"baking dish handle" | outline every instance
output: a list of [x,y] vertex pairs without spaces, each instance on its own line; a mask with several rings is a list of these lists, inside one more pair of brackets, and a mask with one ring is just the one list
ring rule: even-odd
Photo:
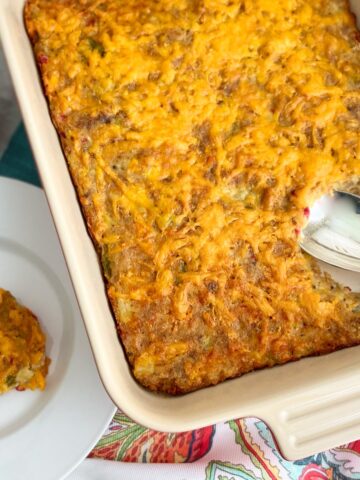
[[282,455],[289,460],[296,460],[358,439],[360,435],[360,375],[356,384],[353,377],[318,387],[297,395],[290,395],[277,403],[277,407],[270,412],[264,412],[263,418],[272,431]]

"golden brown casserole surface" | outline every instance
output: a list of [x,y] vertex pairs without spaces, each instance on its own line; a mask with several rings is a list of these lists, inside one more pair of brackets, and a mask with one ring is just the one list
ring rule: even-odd
[[149,389],[172,393],[187,392],[252,370],[360,343],[359,298],[321,274],[298,246],[298,236],[314,200],[337,185],[360,174],[359,147],[360,113],[360,43],[353,16],[344,0],[251,0],[237,1],[215,0],[27,0],[25,18],[50,107],[52,118],[59,134],[91,235],[101,258],[109,296],[120,335],[136,378]]
[[45,349],[45,336],[41,330],[38,320],[30,310],[19,304],[13,296],[7,291],[0,288],[0,394],[14,388],[21,390],[38,388],[44,390],[46,383],[46,377],[50,360],[46,358]]

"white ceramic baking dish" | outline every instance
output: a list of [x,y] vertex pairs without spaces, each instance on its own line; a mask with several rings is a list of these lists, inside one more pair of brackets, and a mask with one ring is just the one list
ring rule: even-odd
[[[283,455],[289,459],[297,459],[360,438],[360,346],[324,356],[306,359],[279,367],[258,371],[213,387],[175,398],[151,393],[139,386],[132,377],[122,348],[119,342],[105,293],[103,281],[96,254],[87,232],[56,132],[51,122],[29,42],[24,28],[22,13],[24,0],[0,0],[0,30],[2,42],[33,151],[70,272],[99,371],[105,387],[115,403],[135,421],[152,428],[165,431],[183,431],[234,418],[253,416],[263,419],[273,431]],[[329,268],[336,278],[360,291],[360,275]],[[352,8],[360,14],[360,0],[354,0]]]

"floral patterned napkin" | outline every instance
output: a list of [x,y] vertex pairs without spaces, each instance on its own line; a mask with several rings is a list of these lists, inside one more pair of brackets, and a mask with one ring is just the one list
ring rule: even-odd
[[[255,418],[235,420],[184,433],[168,434],[149,430],[133,422],[125,415],[118,411],[108,429],[91,453],[89,458],[108,459],[122,462],[182,464],[191,462],[193,469],[189,471],[188,466],[182,470],[183,465],[176,468],[162,470],[161,465],[146,474],[145,479],[173,480],[180,478],[188,480],[312,480],[339,480],[360,479],[360,440],[295,462],[286,461],[280,454],[270,431],[263,422]],[[124,476],[109,476],[109,480],[113,478],[127,478]]]

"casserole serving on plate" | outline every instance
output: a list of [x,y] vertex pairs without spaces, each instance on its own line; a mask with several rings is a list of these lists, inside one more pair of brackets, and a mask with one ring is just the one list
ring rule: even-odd
[[18,390],[33,389],[44,389],[46,385],[46,377],[50,360],[46,357],[45,348],[45,336],[41,329],[39,321],[30,310],[17,302],[10,292],[0,288],[0,344],[1,346],[0,393],[4,393],[14,388]]
[[[154,428],[169,430],[182,430],[238,416],[253,415],[263,418],[274,431],[285,454],[290,457],[303,456],[313,451],[323,449],[349,440],[356,435],[356,419],[359,412],[356,396],[358,375],[356,359],[358,348],[337,353],[325,358],[309,359],[281,367],[257,372],[223,384],[179,398],[169,398],[147,392],[134,381],[117,338],[115,327],[107,304],[100,270],[93,246],[88,238],[56,134],[49,120],[29,45],[21,21],[23,3],[19,2],[10,6],[7,2],[2,2],[2,37],[16,88],[21,99],[21,105],[41,174],[77,293],[100,372],[107,390],[118,405],[136,420]],[[212,132],[201,123],[195,134],[198,138],[198,149],[206,150],[209,145],[201,145],[201,138],[211,138]],[[338,280],[355,288],[358,277],[338,272]],[[326,416],[325,407],[335,413],[336,421],[332,424]],[[38,87],[25,95],[26,86],[29,81]],[[341,407],[352,403],[351,417],[347,417],[348,408]],[[301,423],[301,433],[296,432]]]

